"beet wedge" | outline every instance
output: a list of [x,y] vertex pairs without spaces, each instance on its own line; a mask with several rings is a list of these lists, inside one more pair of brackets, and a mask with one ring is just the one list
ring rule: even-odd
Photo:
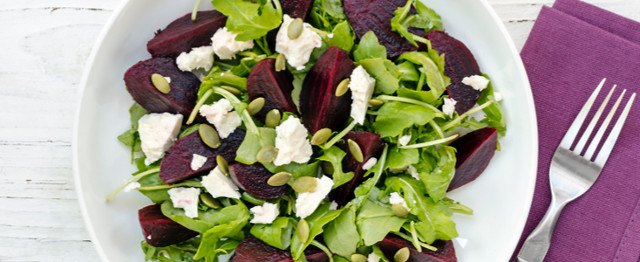
[[[215,149],[208,147],[201,139],[198,131],[185,136],[179,139],[169,150],[161,162],[160,172],[159,176],[165,184],[170,184],[175,183],[213,169],[216,165],[216,158],[219,154],[228,161],[233,161],[236,156],[236,152],[243,140],[246,132],[237,128],[235,131],[222,141],[220,146]],[[196,170],[191,170],[191,162],[193,158],[193,154],[197,154],[208,158],[204,165]]]
[[394,255],[400,248],[408,247],[410,251],[410,256],[407,262],[456,262],[457,260],[453,243],[451,240],[446,241],[440,240],[436,240],[432,245],[438,249],[435,252],[425,248],[422,249],[422,252],[418,252],[414,247],[412,243],[398,236],[391,234],[389,234],[381,241],[376,244],[390,261],[394,261]]
[[312,4],[313,0],[281,0],[280,2],[282,7],[283,13],[288,15],[293,18],[301,18],[304,22],[311,9]]
[[468,183],[474,180],[485,170],[493,156],[497,147],[497,137],[498,133],[496,129],[490,128],[483,128],[467,134],[459,138],[449,145],[456,148],[456,158],[457,158],[455,174],[449,186],[448,191],[452,190]]
[[355,33],[360,38],[369,31],[373,31],[378,38],[379,42],[387,48],[387,55],[391,58],[396,57],[405,52],[419,49],[396,32],[392,31],[390,21],[394,16],[394,10],[407,4],[405,0],[378,0],[374,1],[368,0],[344,0],[344,8],[347,18],[352,26]]
[[[281,250],[265,243],[252,235],[249,235],[243,239],[236,248],[234,256],[230,260],[230,262],[253,262],[257,261],[264,262],[293,262],[290,252],[287,250]],[[316,247],[310,246],[305,251],[305,257],[308,262],[325,262],[329,261],[328,255]]]
[[274,199],[283,196],[288,191],[289,187],[285,185],[276,187],[268,185],[267,180],[273,175],[265,167],[258,163],[251,165],[245,165],[240,163],[236,163],[229,166],[229,170],[230,176],[236,185],[243,190],[256,197],[263,199]]
[[[124,76],[124,80],[128,91],[136,102],[148,111],[152,113],[161,113],[165,112],[181,114],[188,117],[196,103],[197,97],[197,91],[200,85],[199,79],[191,73],[187,72],[183,72],[179,70],[172,59],[168,58],[154,58],[139,62],[129,69]],[[171,80],[169,93],[165,94],[156,89],[151,80],[151,74],[157,73],[165,77],[169,77]]]
[[151,246],[160,247],[176,244],[189,239],[198,235],[198,232],[193,231],[186,228],[163,215],[161,211],[161,207],[160,203],[155,205],[150,205],[141,209],[138,211],[139,221],[141,225],[146,242]]
[[265,99],[265,104],[261,111],[256,115],[260,120],[264,120],[267,113],[273,109],[277,109],[281,112],[289,112],[297,114],[296,107],[292,100],[291,95],[293,88],[292,83],[293,77],[289,71],[285,70],[278,72],[275,71],[275,59],[269,58],[263,60],[256,65],[249,75],[247,81],[247,92],[251,100],[261,97]]
[[303,83],[303,88],[300,95],[300,111],[305,127],[313,134],[317,131],[326,127],[332,130],[339,130],[343,128],[349,118],[349,113],[351,109],[351,92],[347,92],[343,95],[339,97],[335,97],[335,92],[338,85],[344,79],[349,78],[352,72],[355,67],[353,62],[349,57],[347,52],[335,46],[331,46],[322,54],[315,64],[310,70]]
[[433,49],[437,50],[440,54],[444,53],[445,57],[445,75],[451,78],[451,84],[447,88],[449,96],[457,102],[455,108],[457,113],[462,114],[472,108],[476,103],[480,95],[481,91],[476,90],[462,83],[462,80],[466,77],[476,75],[482,75],[475,58],[469,49],[463,43],[444,32],[437,30],[433,30],[426,35],[426,38],[430,40]]
[[354,172],[354,177],[348,182],[331,191],[330,195],[330,199],[336,201],[341,207],[355,197],[354,192],[355,188],[362,183],[364,179],[363,176],[367,171],[363,169],[363,165],[371,158],[374,157],[379,158],[380,153],[384,147],[384,143],[380,136],[377,134],[365,131],[351,131],[346,135],[345,139],[350,139],[356,142],[360,147],[363,154],[363,162],[357,162],[348,149],[344,148],[347,155],[343,161],[343,170],[346,172]]
[[218,29],[224,27],[227,19],[223,14],[214,10],[209,11],[201,11],[197,13],[197,17],[195,21],[191,21],[191,13],[185,15],[173,21],[164,30],[158,30],[155,36],[147,44],[147,51],[154,57],[167,57],[176,58],[181,52],[189,52],[193,47],[197,47],[211,45],[211,38]]

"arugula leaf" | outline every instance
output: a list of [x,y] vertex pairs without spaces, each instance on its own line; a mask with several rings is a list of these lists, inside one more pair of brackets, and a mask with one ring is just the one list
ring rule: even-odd
[[[219,254],[228,254],[237,247],[238,244],[244,237],[243,227],[248,224],[249,218],[249,211],[245,205],[240,202],[238,204],[226,207],[222,209],[216,214],[214,226],[205,232],[202,236],[201,243],[193,259],[199,259],[204,258],[207,262],[212,261],[216,261]],[[222,239],[227,238],[226,241]]]
[[[431,30],[436,29],[442,30],[442,22],[439,15],[419,1],[412,0],[408,0],[404,6],[397,8],[394,12],[394,16],[390,22],[392,30],[397,32],[403,37],[410,41],[413,45],[418,46],[416,41],[426,44],[430,47],[430,42],[424,38],[414,34],[409,31],[411,27],[424,29],[425,33]],[[414,3],[418,13],[409,15],[409,14]]]
[[426,74],[427,84],[429,86],[431,94],[431,101],[437,100],[445,91],[447,86],[450,85],[450,79],[444,75],[444,68],[440,69],[439,62],[435,62],[428,53],[422,52],[413,51],[411,52],[406,52],[399,56],[398,60],[406,60],[411,62],[417,65],[422,65],[421,70]]
[[[230,72],[224,72],[217,70],[213,69],[202,81],[200,86],[198,90],[198,100],[200,100],[204,94],[215,86],[219,86],[224,85],[231,86],[237,88],[242,91],[246,91],[247,78],[238,76]],[[219,99],[215,98],[210,101]]]
[[354,45],[355,37],[348,22],[346,20],[336,25],[332,32],[332,38],[326,38],[325,41],[329,46],[336,46],[348,52],[350,52]]
[[300,259],[302,255],[304,250],[309,246],[316,236],[320,235],[323,231],[323,227],[341,214],[341,210],[329,210],[330,203],[327,203],[318,207],[316,211],[306,218],[310,228],[308,240],[305,242],[303,244],[297,236],[297,233],[293,234],[292,238],[291,247],[291,253],[294,260]]
[[195,132],[198,131],[199,127],[199,124],[196,124],[189,126],[182,131],[181,132],[178,136],[178,139]]
[[309,14],[309,23],[314,26],[314,27],[325,31],[329,31],[333,30],[335,26],[341,22],[346,20],[341,0],[315,0]]
[[162,247],[156,247],[149,245],[146,241],[142,241],[141,244],[142,249],[145,256],[145,261],[156,261],[167,262],[172,261],[189,262],[202,261],[200,260],[194,260],[193,257],[195,253],[194,250],[196,250],[200,243],[200,237],[195,237],[193,238],[178,244]]
[[418,149],[401,149],[396,146],[394,146],[389,150],[389,154],[387,160],[387,168],[399,169],[405,168],[409,165],[417,164],[420,160],[420,153]]
[[443,24],[440,16],[433,10],[420,1],[416,1],[415,6],[418,14],[416,19],[417,21],[411,26],[422,28],[427,32],[431,30],[443,30]]
[[401,81],[409,81],[416,82],[420,79],[420,75],[413,64],[410,62],[406,61],[399,64],[398,63],[398,68],[400,72],[401,77],[400,78]]
[[[499,104],[495,99],[493,87],[491,80],[486,89],[484,89],[479,98],[477,102],[479,104],[483,104],[489,101],[493,101],[493,103],[487,107],[482,110],[486,114],[486,118],[480,121],[490,127],[494,128],[498,130],[500,136],[504,136],[506,132],[506,124],[504,119],[502,115],[502,111]],[[489,79],[488,74],[483,76]]]
[[383,137],[393,137],[402,135],[404,130],[415,125],[423,126],[436,117],[436,113],[431,109],[424,106],[394,101],[389,101],[380,107],[377,113],[376,121],[373,124],[374,129]]
[[249,165],[253,164],[257,162],[256,156],[260,149],[268,145],[272,146],[276,144],[275,143],[276,132],[274,128],[258,127],[259,134],[255,134],[251,132],[246,132],[245,137],[243,141],[239,147],[236,153],[236,158],[235,160],[241,163]]
[[[160,189],[158,190],[145,190],[139,191],[147,197],[154,203],[160,203],[171,199],[168,193],[168,189]],[[143,187],[159,186],[166,185],[160,178],[159,173],[151,175],[142,178],[137,181]]]
[[279,1],[268,0],[262,5],[253,1],[239,0],[212,0],[213,7],[228,17],[226,24],[228,31],[239,32],[236,41],[246,41],[260,38],[279,26],[282,20],[282,9]]
[[137,131],[138,127],[138,122],[140,118],[149,112],[137,103],[135,103],[129,108],[131,128],[122,134],[117,137],[120,142],[127,146],[131,147],[131,159],[133,163],[134,157],[134,152],[141,152],[141,141]]
[[354,174],[353,172],[344,173],[342,167],[342,161],[346,155],[346,153],[336,146],[333,146],[329,148],[324,150],[324,154],[316,159],[320,160],[327,161],[333,166],[334,172],[332,176],[334,184],[333,188],[336,188],[341,185],[349,181],[353,178]]
[[356,209],[355,205],[351,205],[344,208],[341,215],[328,224],[323,236],[325,242],[331,251],[336,254],[347,257],[356,252],[357,245],[360,239],[355,222],[356,214]]
[[356,62],[364,59],[371,58],[378,58],[387,59],[387,51],[385,46],[379,44],[378,39],[373,31],[368,31],[361,39],[353,54],[353,56]]
[[[445,196],[451,180],[455,172],[456,159],[455,154],[455,148],[441,145],[439,148],[433,147],[423,149],[422,156],[423,159],[416,168],[419,168],[419,175],[431,199],[436,202],[440,200]],[[433,160],[430,161],[424,158],[430,158]]]
[[420,91],[407,88],[401,88],[397,90],[397,96],[416,100],[424,102],[432,105],[437,107],[441,105],[442,101],[442,100],[436,97],[436,98],[433,97],[430,91]]
[[361,238],[367,246],[373,245],[383,239],[390,232],[396,231],[400,230],[406,219],[395,216],[390,207],[384,207],[377,203],[370,200],[367,200],[360,209],[357,215],[356,224]]
[[320,161],[315,161],[317,162],[303,164],[292,162],[292,163],[280,166],[276,166],[272,163],[263,164],[271,173],[275,174],[279,172],[287,172],[293,175],[293,179],[298,178],[302,176],[315,176],[318,170]]
[[270,245],[280,249],[285,250],[290,246],[293,230],[295,226],[293,219],[288,217],[279,217],[270,224],[256,224],[251,228],[250,233],[254,236],[266,243]]
[[[230,207],[228,207],[219,211],[214,209],[210,209],[205,211],[198,210],[198,217],[194,218],[190,218],[185,215],[184,209],[180,208],[174,208],[172,201],[165,201],[161,206],[162,213],[167,217],[179,224],[189,229],[200,233],[204,233],[210,229],[214,226],[219,223],[218,221],[224,217],[227,211],[224,213],[221,211]],[[231,206],[231,207],[236,207],[231,209],[235,210],[239,208],[235,206]]]
[[372,77],[376,79],[376,85],[375,89],[376,93],[380,93],[391,94],[395,92],[399,87],[400,72],[397,67],[394,63],[386,59],[380,58],[366,58],[368,59],[363,59],[357,62],[357,64],[361,65]]

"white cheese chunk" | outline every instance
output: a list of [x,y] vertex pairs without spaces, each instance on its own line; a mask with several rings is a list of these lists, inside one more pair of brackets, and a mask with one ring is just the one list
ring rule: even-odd
[[482,91],[487,88],[487,87],[489,83],[489,79],[488,79],[483,76],[478,75],[474,75],[472,76],[468,76],[464,78],[463,77],[462,83],[469,86],[478,91]]
[[198,216],[198,202],[200,193],[200,189],[196,188],[189,188],[180,187],[167,190],[173,205],[174,208],[183,208],[186,216],[190,218],[194,218]]
[[362,125],[364,122],[369,101],[372,95],[375,88],[375,79],[371,77],[367,72],[362,66],[357,66],[352,72],[350,78],[349,87],[352,93],[352,102],[350,115],[357,123]]
[[291,162],[302,163],[308,162],[313,152],[309,141],[307,138],[308,134],[307,130],[297,117],[289,117],[289,118],[276,127],[276,135],[275,146],[278,150],[276,158],[273,162],[274,165],[279,166],[291,163]]
[[123,188],[124,193],[125,192],[130,192],[137,189],[141,187],[141,184],[138,182],[133,182],[128,184]]
[[193,154],[192,156],[192,160],[190,166],[193,171],[195,171],[199,169],[206,163],[207,159],[206,157],[198,154]]
[[390,195],[390,196],[389,200],[392,205],[395,204],[399,204],[404,207],[408,210],[410,210],[407,205],[405,199],[396,192],[392,192]]
[[449,117],[453,117],[453,113],[455,112],[455,106],[457,103],[458,102],[451,98],[445,98],[443,99],[444,103],[442,109],[443,113],[449,116]]
[[206,118],[208,122],[214,125],[221,139],[223,139],[227,137],[234,132],[237,127],[241,125],[242,121],[240,117],[237,112],[233,111],[233,107],[230,102],[226,99],[222,98],[211,105],[204,105],[200,108],[199,112],[202,116]]
[[498,102],[502,100],[503,98],[502,94],[498,92],[494,92],[494,95],[493,93],[495,101]]
[[371,157],[362,165],[363,170],[368,170],[372,168],[377,162],[377,158],[373,157]]
[[225,175],[220,171],[219,167],[215,167],[207,176],[202,176],[202,181],[201,183],[210,194],[213,198],[225,197],[237,199],[241,197],[240,193],[238,191],[238,187],[234,184],[230,178]]
[[321,177],[323,178],[317,179],[317,186],[312,191],[303,193],[299,193],[295,204],[297,217],[304,218],[312,214],[317,208],[322,201],[328,194],[332,188],[334,184],[332,179],[326,176]]
[[141,148],[146,157],[145,162],[146,165],[150,165],[163,157],[165,153],[174,143],[182,125],[183,116],[179,114],[161,113],[163,114],[153,113],[142,116],[139,120],[138,132],[141,140]]
[[176,64],[181,71],[192,71],[198,69],[202,69],[208,71],[210,70],[212,66],[214,61],[213,52],[213,47],[209,46],[194,47],[190,52],[182,52],[176,59]]
[[330,203],[329,210],[337,210],[338,206],[337,202],[335,201],[333,201]]
[[167,82],[170,83],[171,83],[171,78],[169,77],[164,77]]
[[305,69],[305,64],[309,61],[311,54],[314,48],[322,47],[322,39],[319,34],[313,31],[312,26],[307,23],[304,23],[303,30],[299,37],[293,40],[288,37],[288,30],[289,26],[294,19],[285,14],[283,18],[282,24],[276,36],[276,51],[284,55],[288,64],[299,70]]
[[270,224],[276,219],[279,214],[278,205],[272,203],[266,202],[261,206],[253,206],[250,210],[255,217],[249,222],[255,224]]
[[417,170],[413,165],[409,165],[407,169],[407,172],[414,178],[418,180],[420,180],[419,174]]
[[367,262],[379,262],[381,259],[381,257],[380,257],[374,253],[373,252],[369,254],[367,258]]
[[406,146],[410,141],[412,137],[412,135],[410,134],[406,134],[408,135],[404,135],[399,138],[398,141],[401,146]]
[[218,29],[211,39],[212,41],[212,46],[213,50],[217,56],[221,59],[233,59],[238,52],[253,48],[254,44],[253,40],[245,41],[237,41],[236,38],[238,34],[231,32],[225,27]]

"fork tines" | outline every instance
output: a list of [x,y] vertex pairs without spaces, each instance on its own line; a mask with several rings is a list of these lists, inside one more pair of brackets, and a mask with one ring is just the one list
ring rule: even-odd
[[[598,146],[616,112],[625,95],[627,90],[623,90],[612,107],[588,146],[586,152],[582,154],[589,139],[600,118],[608,104],[611,97],[617,85],[613,86],[587,126],[578,141],[575,147],[572,151],[577,154],[582,156],[587,159],[591,160]],[[634,92],[629,99],[603,144],[594,162],[598,165],[603,166],[610,154],[628,115],[636,95]],[[591,95],[579,113],[562,140],[560,146],[569,149],[578,136],[578,133],[584,122],[607,78],[604,78]]]

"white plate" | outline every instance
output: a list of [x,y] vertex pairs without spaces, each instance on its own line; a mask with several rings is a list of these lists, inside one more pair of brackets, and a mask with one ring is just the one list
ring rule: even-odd
[[[79,199],[87,227],[98,252],[104,261],[145,261],[139,245],[143,238],[137,219],[137,210],[151,203],[139,193],[121,193],[108,205],[104,199],[135,170],[130,163],[129,149],[119,143],[115,138],[129,127],[128,109],[132,101],[124,86],[123,77],[125,71],[136,62],[150,57],[146,50],[146,43],[157,29],[163,28],[174,19],[191,11],[193,1],[157,0],[125,0],[106,25],[88,62],[83,81],[83,91],[76,122],[73,148],[74,158],[74,172]],[[461,237],[456,242],[456,251],[460,261],[508,261],[522,231],[530,206],[535,180],[537,161],[537,128],[531,91],[521,60],[506,30],[486,0],[429,0],[428,5],[436,10],[443,18],[446,31],[463,41],[474,53],[483,71],[491,76],[495,87],[504,96],[503,105],[508,125],[507,135],[499,141],[503,150],[498,152],[483,175],[474,182],[451,193],[451,197],[473,208],[476,213],[472,216],[454,216]]]

